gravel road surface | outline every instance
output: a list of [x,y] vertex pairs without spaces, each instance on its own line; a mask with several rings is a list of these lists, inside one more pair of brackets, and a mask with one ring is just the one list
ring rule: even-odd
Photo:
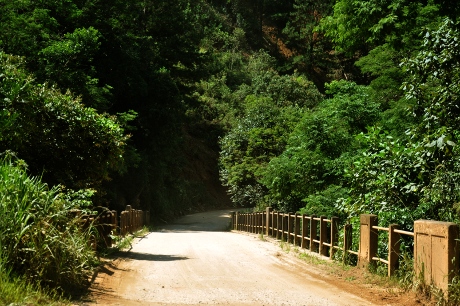
[[229,224],[229,209],[190,215],[182,218],[173,224],[165,226],[149,234],[135,243],[130,251],[104,268],[98,275],[93,286],[90,302],[84,305],[313,305],[317,306],[326,305],[385,305],[381,303],[373,304],[368,297],[364,299],[360,293],[352,294],[334,285],[333,276],[327,276],[331,281],[321,276],[320,268],[305,264],[294,256],[285,253],[277,243],[265,241],[256,235],[226,231]]

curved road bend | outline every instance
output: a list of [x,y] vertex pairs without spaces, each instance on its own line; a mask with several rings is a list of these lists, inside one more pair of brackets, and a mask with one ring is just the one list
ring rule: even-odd
[[351,305],[356,306],[373,304],[323,281],[314,278],[314,273],[310,273],[304,269],[287,264],[282,258],[284,254],[278,245],[262,241],[256,236],[225,231],[229,223],[229,209],[185,216],[173,224],[165,226],[137,242],[129,253],[114,266],[100,272],[93,287],[92,302],[86,305],[307,305],[319,306],[324,305]]

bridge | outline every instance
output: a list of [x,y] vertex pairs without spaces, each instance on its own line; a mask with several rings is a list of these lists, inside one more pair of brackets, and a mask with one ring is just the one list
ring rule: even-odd
[[330,264],[310,264],[298,258],[303,249],[292,246],[290,253],[282,249],[278,240],[259,234],[228,230],[232,215],[229,209],[186,216],[169,225],[161,227],[137,241],[129,252],[124,252],[123,256],[107,263],[99,273],[92,287],[92,293],[85,305],[242,305],[406,305],[417,305],[414,297],[411,293],[397,294],[361,283],[354,283],[349,280],[360,276],[345,277],[339,269],[333,271]]

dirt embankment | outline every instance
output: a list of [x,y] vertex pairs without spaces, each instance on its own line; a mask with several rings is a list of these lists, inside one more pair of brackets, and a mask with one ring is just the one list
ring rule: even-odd
[[372,284],[372,277],[361,270],[351,268],[346,270],[327,262],[318,265],[316,257],[306,256],[311,262],[299,259],[299,251],[292,247],[289,252],[280,248],[278,242],[255,235],[225,231],[229,223],[229,213],[225,210],[197,214],[186,216],[174,223],[151,233],[134,244],[132,249],[100,271],[92,288],[92,293],[84,305],[274,305],[401,305],[410,306],[423,304],[411,293],[403,293],[394,288],[388,288]]

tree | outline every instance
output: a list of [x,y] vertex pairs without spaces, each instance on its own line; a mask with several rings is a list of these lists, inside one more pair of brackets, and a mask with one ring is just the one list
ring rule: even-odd
[[338,0],[334,6],[334,10],[333,14],[324,18],[321,23],[322,28],[335,44],[337,50],[353,54],[358,51],[365,54],[370,50],[385,43],[389,43],[393,47],[397,49],[412,49],[417,47],[420,41],[419,34],[419,29],[427,27],[434,27],[439,20],[439,6],[433,1],[413,1],[405,0],[401,1],[389,0],[382,1],[372,0],[363,1],[353,0]]
[[458,31],[450,20],[446,19],[436,30],[426,32],[421,50],[414,56],[405,60],[403,66],[408,76],[403,88],[406,98],[412,106],[410,112],[416,119],[406,139],[399,140],[378,129],[371,130],[367,135],[362,135],[362,139],[368,149],[355,162],[349,173],[351,188],[351,196],[342,206],[348,214],[371,213],[379,212],[386,223],[397,222],[410,228],[413,221],[420,218],[450,221],[454,221],[459,218],[454,212],[458,209],[459,191],[458,179],[460,167],[458,161],[459,122],[458,115],[459,93],[457,84],[460,80],[460,54],[458,50],[460,38]]
[[114,116],[98,114],[94,109],[86,107],[69,92],[63,94],[57,89],[45,83],[36,83],[31,74],[24,69],[25,64],[22,58],[0,53],[0,98],[3,102],[2,109],[3,114],[13,118],[13,123],[0,124],[4,126],[0,140],[0,151],[11,150],[16,151],[19,157],[26,160],[32,172],[36,175],[43,173],[43,177],[51,184],[59,183],[71,188],[101,187],[102,181],[107,180],[112,171],[120,169],[123,161],[122,155],[128,137]]
[[316,30],[322,18],[329,15],[332,11],[333,1],[295,0],[289,20],[283,30],[283,34],[287,36],[286,44],[294,53],[292,61],[292,65],[294,69],[298,69],[305,72],[311,78],[318,79],[319,76],[314,69],[321,69],[326,72],[330,66],[327,54],[332,47],[328,41],[321,32]]
[[[311,213],[318,213],[322,208],[324,213],[330,214],[335,211],[333,204],[339,198],[345,195],[347,185],[343,170],[351,164],[352,158],[359,146],[353,139],[355,135],[365,130],[367,126],[373,125],[379,117],[379,104],[371,100],[370,89],[351,82],[341,81],[335,81],[327,86],[327,93],[332,97],[323,101],[315,108],[306,112],[291,134],[285,149],[282,154],[272,159],[261,174],[260,181],[268,190],[268,197],[272,206],[287,211],[296,211],[303,206],[308,207],[303,211]],[[319,209],[317,205],[318,199],[326,195],[335,197],[328,202],[333,206],[325,206]]]
[[274,157],[278,155],[283,151],[289,134],[302,111],[298,107],[288,106],[283,107],[277,106],[271,98],[250,95],[246,97],[243,113],[236,121],[236,125],[220,140],[220,148],[221,180],[228,190],[232,200],[235,204],[246,207],[257,206],[262,202],[266,192],[262,185],[258,181],[259,173],[268,163]]

